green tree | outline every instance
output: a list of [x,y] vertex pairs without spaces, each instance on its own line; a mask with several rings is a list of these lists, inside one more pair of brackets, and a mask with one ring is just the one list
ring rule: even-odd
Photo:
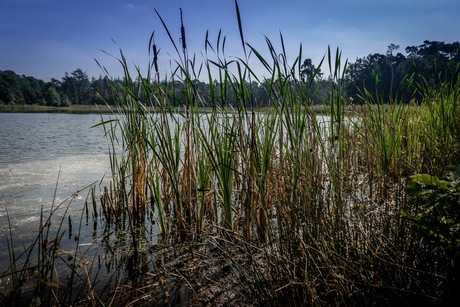
[[394,95],[392,88],[393,88],[393,83],[398,86],[403,78],[398,74],[400,65],[403,65],[406,59],[405,56],[399,53],[395,57],[392,53],[396,46],[395,45],[391,48],[392,50],[386,55],[378,54],[370,54],[364,58],[358,58],[355,63],[350,63],[347,70],[346,79],[346,89],[348,96],[356,102],[361,101],[364,90],[368,91],[371,95],[374,102],[381,102],[385,103],[392,99]]
[[95,93],[91,95],[91,103],[99,104],[104,102],[110,105],[114,105],[114,102],[109,84],[110,80],[106,75],[103,79],[101,76],[97,79],[93,78],[91,81],[91,86],[92,92],[94,92]]
[[399,45],[391,44],[388,46],[387,55],[388,61],[391,71],[390,91],[390,99],[393,99],[393,91],[394,73],[394,64],[396,64],[394,61],[393,51],[399,49]]
[[425,40],[423,44],[417,47],[412,46],[412,50],[416,55],[412,58],[414,66],[418,68],[418,72],[429,82],[429,85],[435,87],[441,82],[453,80],[457,80],[458,75],[458,71],[460,44],[459,42],[449,43]]
[[88,75],[79,68],[69,74],[66,71],[65,75],[62,79],[62,89],[64,93],[69,99],[73,104],[88,104],[92,99],[92,93],[91,84],[89,80]]
[[45,94],[47,105],[54,106],[60,106],[61,104],[61,98],[58,92],[54,86],[49,86],[46,91]]
[[25,102],[21,87],[21,80],[19,76],[14,72],[10,70],[0,71],[0,99],[3,103],[8,104],[24,104]]
[[317,81],[321,80],[323,73],[322,75],[321,70],[320,68],[316,68],[311,59],[306,59],[301,66],[300,71],[300,75],[301,79],[305,82],[310,82]]

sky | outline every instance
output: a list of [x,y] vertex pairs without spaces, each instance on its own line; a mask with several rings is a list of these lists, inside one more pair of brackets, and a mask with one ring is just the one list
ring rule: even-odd
[[[121,67],[117,61],[120,48],[133,69],[136,65],[143,71],[147,70],[149,59],[149,40],[153,32],[159,52],[158,58],[160,74],[166,75],[171,72],[171,63],[178,59],[167,34],[155,10],[159,13],[167,25],[175,43],[180,47],[180,8],[182,8],[189,56],[195,55],[198,62],[203,58],[206,33],[210,42],[216,47],[219,29],[226,38],[225,54],[227,58],[243,57],[234,0],[0,0],[0,70],[12,70],[21,75],[32,76],[48,82],[51,78],[60,79],[66,74],[80,68],[90,76],[97,78],[105,74],[96,61],[105,67],[112,77],[122,76]],[[314,65],[318,65],[330,46],[334,52],[338,47],[344,59],[353,62],[372,53],[385,54],[390,44],[400,45],[398,52],[405,54],[406,46],[421,45],[424,40],[450,42],[460,41],[458,18],[460,10],[460,0],[323,0],[308,1],[238,0],[245,41],[266,57],[268,53],[265,37],[269,38],[278,52],[281,53],[280,33],[282,33],[289,63],[293,62],[299,53],[299,46],[302,45],[302,59],[311,58]],[[256,73],[262,76],[266,73],[253,55],[249,58]]]

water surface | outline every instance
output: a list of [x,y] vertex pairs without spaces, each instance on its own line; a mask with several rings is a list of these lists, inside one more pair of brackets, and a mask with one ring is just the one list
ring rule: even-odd
[[70,197],[72,201],[69,211],[70,216],[76,221],[80,218],[82,206],[90,190],[84,188],[96,182],[96,187],[102,178],[110,172],[107,153],[107,143],[101,127],[90,128],[101,121],[100,115],[0,113],[0,243],[2,247],[0,251],[0,268],[5,256],[4,244],[11,225],[16,243],[26,244],[36,236],[40,221],[40,215],[43,211],[45,216],[50,212],[51,206],[56,206]]

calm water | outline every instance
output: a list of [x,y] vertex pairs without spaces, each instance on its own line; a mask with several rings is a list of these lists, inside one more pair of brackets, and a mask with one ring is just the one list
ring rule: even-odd
[[26,243],[37,234],[42,206],[45,213],[49,212],[52,203],[58,204],[69,197],[75,194],[70,209],[70,214],[74,220],[79,218],[82,206],[89,190],[83,188],[99,180],[109,172],[107,150],[107,143],[101,127],[89,128],[100,122],[100,115],[40,114],[20,114],[0,113],[0,268],[5,249],[5,238],[8,228],[7,209],[16,241]]
[[101,128],[89,128],[100,121],[100,115],[94,115],[50,114],[36,114],[0,113],[0,164],[7,164],[41,160],[48,160],[57,159],[62,157],[86,155],[100,155],[105,153],[106,145]]

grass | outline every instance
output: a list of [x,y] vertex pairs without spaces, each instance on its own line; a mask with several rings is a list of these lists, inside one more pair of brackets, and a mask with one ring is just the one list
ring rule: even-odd
[[33,105],[0,105],[0,112],[9,113],[58,113],[81,114],[111,114],[114,109],[105,105],[75,105],[63,107],[56,107]]
[[[449,197],[438,193],[426,203],[426,194],[407,194],[406,189],[417,174],[426,173],[441,179],[449,175],[449,165],[459,165],[459,79],[434,90],[418,84],[425,98],[421,105],[403,104],[396,98],[384,107],[384,101],[373,101],[364,89],[362,96],[366,104],[351,117],[342,88],[348,62],[342,62],[341,51],[328,49],[321,65],[326,65],[333,80],[330,99],[326,102],[329,116],[321,115],[309,104],[316,92],[313,82],[301,82],[302,46],[296,58],[289,62],[281,35],[279,52],[267,37],[268,58],[245,41],[241,15],[236,3],[236,8],[244,58],[225,58],[225,41],[220,32],[214,45],[206,34],[204,58],[202,66],[191,60],[186,43],[186,29],[181,19],[181,46],[177,46],[164,20],[159,16],[177,54],[171,74],[162,77],[168,81],[181,80],[185,85],[181,98],[159,78],[158,50],[152,33],[149,49],[152,60],[144,76],[138,66],[132,76],[122,52],[119,61],[125,72],[124,83],[112,83],[112,90],[118,112],[100,123],[106,132],[110,154],[113,182],[94,199],[93,218],[104,220],[107,233],[116,235],[122,243],[115,248],[124,250],[121,260],[141,284],[147,278],[152,286],[145,290],[161,292],[162,301],[173,304],[167,285],[177,282],[191,293],[197,290],[198,279],[158,261],[158,253],[150,255],[149,248],[167,246],[169,257],[183,262],[181,266],[218,259],[224,260],[246,299],[245,304],[268,305],[354,305],[449,304],[452,294],[458,294],[457,282],[459,240],[438,241],[424,234],[432,225],[424,221],[439,221],[435,215],[436,199],[455,201],[459,191],[449,187]],[[263,81],[268,84],[270,108],[260,111],[254,105],[251,83]],[[201,77],[209,79],[210,97],[200,97],[192,79]],[[266,69],[264,78],[255,74],[249,65],[252,56]],[[456,239],[458,214],[448,215],[451,234]],[[120,282],[112,299],[119,299],[126,283]],[[151,237],[153,223],[158,224],[159,242]],[[12,238],[9,244],[13,264],[17,265]],[[236,105],[228,106],[229,95],[238,99]],[[181,113],[170,107],[181,101]],[[156,301],[139,290],[139,297]],[[91,302],[97,300],[97,293],[91,292]]]
[[[96,297],[94,293],[95,276],[88,270],[89,264],[86,254],[96,243],[91,244],[87,251],[79,247],[81,228],[84,211],[81,211],[80,223],[72,222],[70,215],[70,208],[75,205],[77,193],[59,203],[55,203],[56,196],[49,210],[45,210],[42,205],[37,237],[28,245],[22,245],[15,244],[16,236],[11,230],[13,228],[11,219],[7,211],[7,218],[10,230],[6,238],[6,244],[10,258],[10,265],[0,276],[1,285],[0,292],[0,301],[2,305],[21,305],[24,301],[36,306],[43,304],[52,305],[58,302],[70,304],[77,299],[91,297],[94,301]],[[74,247],[60,246],[66,233],[71,237],[75,233]],[[76,229],[72,230],[72,224],[81,225]],[[87,187],[78,192],[83,193],[90,188]],[[59,178],[56,184],[56,189]]]

